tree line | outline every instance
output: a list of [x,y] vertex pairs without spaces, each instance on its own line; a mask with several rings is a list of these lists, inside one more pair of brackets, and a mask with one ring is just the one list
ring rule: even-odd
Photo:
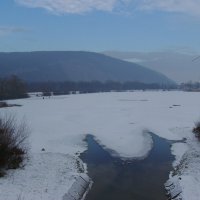
[[105,92],[114,91],[136,90],[157,89],[174,89],[177,87],[173,85],[170,86],[168,85],[163,85],[155,83],[150,83],[150,84],[138,82],[132,82],[130,81],[126,82],[108,81],[104,82],[96,81],[87,82],[83,81],[75,82],[73,81],[55,82],[50,81],[46,82],[25,82],[18,77],[14,75],[11,76],[6,78],[0,78],[0,100],[23,98],[24,98],[28,97],[27,93],[30,92],[43,92],[44,95],[49,95],[52,91],[54,95],[64,94],[68,94],[76,92],[83,93]]
[[52,92],[55,94],[69,94],[69,93],[77,91],[81,93],[86,93],[103,92],[107,92],[115,90],[116,91],[135,90],[156,89],[174,89],[177,87],[173,85],[169,86],[170,85],[163,85],[155,83],[147,84],[148,83],[134,82],[124,82],[108,81],[104,82],[96,81],[86,82],[82,81],[76,82],[70,81],[66,81],[64,82],[36,82],[28,83],[27,86],[29,92],[38,92],[38,91],[42,92],[46,94]]
[[26,83],[24,82],[18,77],[14,75],[6,78],[0,78],[0,100],[15,99],[20,98],[24,98],[28,97],[27,92]]
[[200,82],[196,82],[188,81],[190,82],[182,83],[181,83],[179,87],[181,90],[188,91],[200,91]]

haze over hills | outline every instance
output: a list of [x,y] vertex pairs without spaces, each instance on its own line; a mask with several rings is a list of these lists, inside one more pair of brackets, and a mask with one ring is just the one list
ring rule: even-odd
[[102,81],[108,81],[108,80],[125,82],[126,81],[136,81],[146,83],[173,84],[175,83],[173,81],[162,74],[137,64],[121,60],[97,53],[76,51],[46,51],[42,52],[27,52],[5,53],[0,53],[0,76],[3,77],[8,76],[13,74],[17,75],[23,79],[27,81],[37,82],[46,81],[91,81],[95,80]]
[[170,78],[180,83],[182,82],[193,81],[200,81],[200,59],[195,60],[193,59],[199,56],[197,53],[185,52],[128,52],[112,51],[108,51],[106,52],[102,52],[106,55],[116,58],[132,62],[137,63],[152,69],[153,70],[157,71],[166,75]]

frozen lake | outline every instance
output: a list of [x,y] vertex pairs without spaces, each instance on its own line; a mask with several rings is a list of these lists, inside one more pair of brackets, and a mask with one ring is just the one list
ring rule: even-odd
[[[163,185],[168,177],[172,160],[170,152],[175,156],[176,161],[173,165],[178,164],[181,160],[185,152],[194,147],[199,147],[199,144],[193,144],[194,137],[191,131],[194,126],[194,122],[200,119],[200,92],[166,91],[135,91],[133,92],[118,92],[56,96],[49,98],[35,97],[24,99],[8,101],[8,103],[22,105],[21,107],[13,107],[1,109],[0,115],[4,115],[4,113],[14,113],[18,119],[25,119],[31,129],[30,142],[30,159],[24,170],[11,172],[6,179],[0,180],[0,188],[1,194],[0,199],[5,200],[16,200],[16,196],[20,195],[25,199],[52,200],[61,198],[68,190],[80,174],[78,170],[77,161],[79,155],[87,150],[87,146],[83,139],[89,134],[92,134],[104,150],[108,148],[111,153],[108,158],[103,156],[102,160],[92,160],[86,164],[81,163],[85,168],[84,173],[87,173],[87,166],[92,177],[95,181],[98,177],[92,176],[92,171],[90,167],[92,163],[99,162],[99,166],[95,170],[101,169],[108,173],[112,180],[116,180],[123,183],[121,186],[113,185],[108,178],[104,184],[112,184],[104,193],[109,195],[112,190],[119,189],[131,191],[137,196],[137,192],[133,192],[135,187],[141,193],[142,190],[149,191],[143,195],[148,195],[148,199],[153,198],[155,193],[160,195],[159,200],[163,199]],[[200,174],[199,161],[193,160],[193,154],[187,153],[191,158],[189,163],[191,163],[180,183],[185,192],[183,200],[198,200],[200,180],[196,174]],[[148,132],[152,132],[156,134],[161,138],[168,140],[181,140],[184,138],[191,142],[191,147],[186,144],[172,144],[171,148],[160,138],[158,143],[156,137],[154,140],[155,145],[152,144],[152,139]],[[97,186],[94,185],[92,191],[98,191]],[[98,181],[100,188],[104,180]],[[44,148],[46,150],[44,155],[40,150]],[[144,161],[140,159],[149,155]],[[46,174],[53,174],[53,176],[46,176]],[[120,196],[121,192],[117,192],[117,196]],[[127,200],[131,194],[127,193]],[[148,181],[156,181],[152,184]],[[129,189],[129,181],[132,186]],[[146,181],[148,187],[143,184]],[[133,161],[138,158],[140,161]],[[134,170],[138,172],[132,174]],[[137,183],[142,182],[142,186]],[[155,192],[158,187],[159,191]],[[100,171],[97,175],[101,175]]]

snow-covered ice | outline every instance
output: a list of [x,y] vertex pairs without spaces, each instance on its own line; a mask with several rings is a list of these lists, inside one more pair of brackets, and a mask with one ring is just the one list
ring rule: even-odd
[[187,144],[185,143],[178,142],[173,144],[171,149],[172,153],[175,157],[175,161],[173,163],[173,167],[176,167],[180,162],[184,154],[186,153],[189,148]]
[[[86,134],[92,134],[104,148],[111,149],[113,153],[126,159],[143,157],[148,153],[152,145],[152,141],[147,132],[150,131],[164,138],[171,140],[180,140],[184,138],[191,138],[191,131],[195,121],[200,120],[200,93],[175,91],[138,91],[136,92],[123,92],[119,93],[115,92],[108,93],[82,94],[62,96],[58,96],[44,99],[40,97],[18,100],[9,101],[9,103],[20,104],[23,106],[1,109],[1,113],[8,112],[14,112],[20,118],[25,118],[31,129],[32,134],[30,135],[31,149],[31,154],[39,156],[43,147],[47,152],[53,155],[65,155],[76,156],[87,148],[83,140]],[[172,152],[176,155],[177,161],[181,160],[182,154],[181,150],[187,151],[186,145],[173,145]],[[9,183],[5,181],[1,181],[0,188],[0,199],[2,199],[2,194],[7,194],[2,188],[7,187],[10,191],[14,190]],[[11,176],[17,176],[18,172],[13,172]],[[65,187],[67,192],[68,186]]]

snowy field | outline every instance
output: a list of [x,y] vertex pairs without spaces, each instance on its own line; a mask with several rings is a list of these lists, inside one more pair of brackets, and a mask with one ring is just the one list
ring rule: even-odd
[[[99,142],[104,148],[112,150],[113,155],[122,157],[123,159],[140,158],[147,155],[152,146],[152,139],[146,132],[150,131],[164,138],[172,140],[179,140],[187,137],[189,142],[185,144],[173,144],[172,151],[177,159],[174,163],[174,168],[181,163],[184,156],[190,158],[190,164],[186,169],[182,168],[182,175],[181,184],[183,190],[182,196],[184,200],[199,200],[200,192],[200,179],[196,178],[197,172],[200,178],[200,161],[190,156],[199,151],[198,144],[195,140],[191,131],[194,126],[194,122],[200,119],[200,93],[173,91],[168,92],[160,91],[140,91],[136,92],[83,94],[60,96],[42,99],[41,97],[34,97],[27,99],[10,101],[7,103],[21,104],[23,107],[14,107],[2,109],[0,111],[2,115],[8,112],[14,113],[19,119],[25,118],[31,130],[30,141],[31,146],[30,159],[26,167],[22,170],[10,171],[6,177],[0,180],[0,200],[35,199],[61,199],[73,183],[75,179],[80,173],[79,167],[77,167],[77,160],[80,153],[87,149],[86,145],[83,141],[86,134],[93,134]],[[41,152],[41,148],[45,148],[45,152]],[[194,188],[199,189],[194,193]],[[86,172],[85,166],[82,172]],[[187,197],[193,195],[192,199]]]

